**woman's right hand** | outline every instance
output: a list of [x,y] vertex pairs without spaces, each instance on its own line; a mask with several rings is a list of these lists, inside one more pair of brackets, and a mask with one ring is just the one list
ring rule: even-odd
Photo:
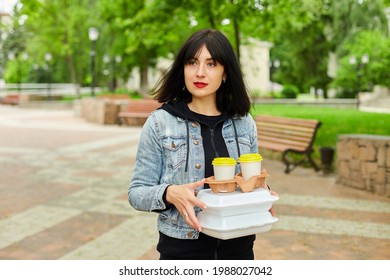
[[172,185],[168,186],[166,194],[166,198],[167,202],[173,204],[176,208],[181,214],[187,223],[193,228],[199,231],[202,231],[202,228],[195,214],[194,207],[197,206],[202,209],[206,209],[207,205],[200,200],[195,196],[195,192],[196,188],[204,185],[206,179],[204,179],[191,183],[180,185]]
[[[271,207],[269,211],[270,212],[272,216],[276,216],[277,215],[275,210]],[[279,196],[279,194],[277,192],[270,190],[269,190],[272,195],[280,197]]]

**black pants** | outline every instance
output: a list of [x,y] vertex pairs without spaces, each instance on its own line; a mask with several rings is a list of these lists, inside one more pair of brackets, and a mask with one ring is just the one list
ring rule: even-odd
[[173,238],[163,234],[160,231],[160,236],[157,249],[160,253],[160,260],[213,260],[254,260],[253,246],[255,239],[255,235],[251,235],[227,240],[222,240],[205,235],[201,233],[198,239],[192,240],[186,240]]

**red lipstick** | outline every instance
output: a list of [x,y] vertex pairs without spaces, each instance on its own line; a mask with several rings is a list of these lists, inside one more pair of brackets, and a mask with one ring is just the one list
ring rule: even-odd
[[194,85],[198,88],[203,88],[207,86],[208,84],[207,83],[199,82],[194,82]]

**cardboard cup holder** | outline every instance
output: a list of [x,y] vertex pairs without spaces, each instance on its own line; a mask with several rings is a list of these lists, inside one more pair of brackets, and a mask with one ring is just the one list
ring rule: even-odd
[[206,182],[205,183],[209,184],[209,185],[211,189],[214,193],[224,193],[233,192],[235,191],[237,187],[237,183],[235,179],[231,180],[215,180],[215,177],[213,176],[206,178]]
[[214,193],[226,193],[233,192],[239,187],[242,192],[250,192],[257,188],[264,187],[265,185],[265,178],[270,175],[264,170],[262,170],[260,175],[250,177],[247,181],[242,176],[240,172],[235,176],[233,180],[215,180],[215,177],[213,176],[206,178],[206,182]]

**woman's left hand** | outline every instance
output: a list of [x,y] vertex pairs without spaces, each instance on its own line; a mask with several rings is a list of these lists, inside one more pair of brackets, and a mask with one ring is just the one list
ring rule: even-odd
[[201,201],[195,196],[195,189],[205,184],[205,179],[202,180],[191,183],[180,185],[170,185],[167,189],[167,193],[166,198],[169,203],[173,204],[176,208],[181,214],[187,223],[193,228],[199,231],[202,231],[202,228],[196,216],[194,208],[196,205],[202,209],[206,209],[206,204]]

